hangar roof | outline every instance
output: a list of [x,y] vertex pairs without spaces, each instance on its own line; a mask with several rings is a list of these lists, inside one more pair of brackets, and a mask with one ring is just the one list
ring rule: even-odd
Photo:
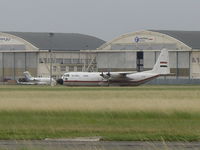
[[87,35],[75,33],[48,33],[30,32],[3,32],[9,34],[14,35],[23,39],[27,41],[33,45],[41,50],[50,50],[48,49],[55,50],[71,50],[75,51],[82,50],[92,50],[97,48],[106,42],[96,37],[95,37]]
[[193,49],[200,49],[200,31],[177,31],[173,30],[175,31],[171,30],[148,30],[150,31],[157,32],[168,35],[179,40],[180,41],[184,43]]

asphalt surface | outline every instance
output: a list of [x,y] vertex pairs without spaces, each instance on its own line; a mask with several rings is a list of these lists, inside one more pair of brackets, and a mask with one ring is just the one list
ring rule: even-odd
[[51,140],[33,140],[29,141],[15,140],[1,140],[0,143],[0,150],[200,150],[200,142],[131,142],[127,141],[125,142],[111,141],[113,142],[105,141],[79,141]]

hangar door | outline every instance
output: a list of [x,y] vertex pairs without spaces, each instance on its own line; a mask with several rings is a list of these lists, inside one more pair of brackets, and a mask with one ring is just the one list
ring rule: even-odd
[[38,54],[33,52],[28,53],[24,52],[3,52],[5,53],[0,53],[0,81],[15,80],[19,78],[24,77],[23,73],[24,71],[28,71],[34,76],[38,75],[37,74],[37,62]]
[[97,58],[96,57],[98,71],[135,71],[137,67],[136,64],[137,64],[136,60],[137,56],[136,52],[125,52],[121,51],[123,52],[111,52],[107,53],[105,52],[98,53]]
[[140,52],[137,52],[137,59],[136,57],[137,62],[136,60],[137,66],[137,70],[138,72],[143,71],[143,64],[144,60],[143,59],[144,54],[141,50]]

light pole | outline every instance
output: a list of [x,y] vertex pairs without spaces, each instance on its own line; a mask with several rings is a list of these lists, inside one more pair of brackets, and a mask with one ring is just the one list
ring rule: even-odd
[[50,85],[52,85],[52,50],[49,50],[50,56]]
[[49,35],[50,41],[49,39],[50,43],[50,51],[49,49],[50,57],[50,84],[52,87],[52,38],[54,35],[54,33],[49,33]]

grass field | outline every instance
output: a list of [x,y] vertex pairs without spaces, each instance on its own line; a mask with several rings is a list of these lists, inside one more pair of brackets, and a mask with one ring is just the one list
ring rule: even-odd
[[166,140],[170,141],[174,140],[189,141],[200,140],[200,86],[150,86],[128,87],[70,87],[58,86],[54,87],[42,86],[0,86],[0,139],[33,139],[56,138],[81,137],[84,136],[102,136],[103,140]]

